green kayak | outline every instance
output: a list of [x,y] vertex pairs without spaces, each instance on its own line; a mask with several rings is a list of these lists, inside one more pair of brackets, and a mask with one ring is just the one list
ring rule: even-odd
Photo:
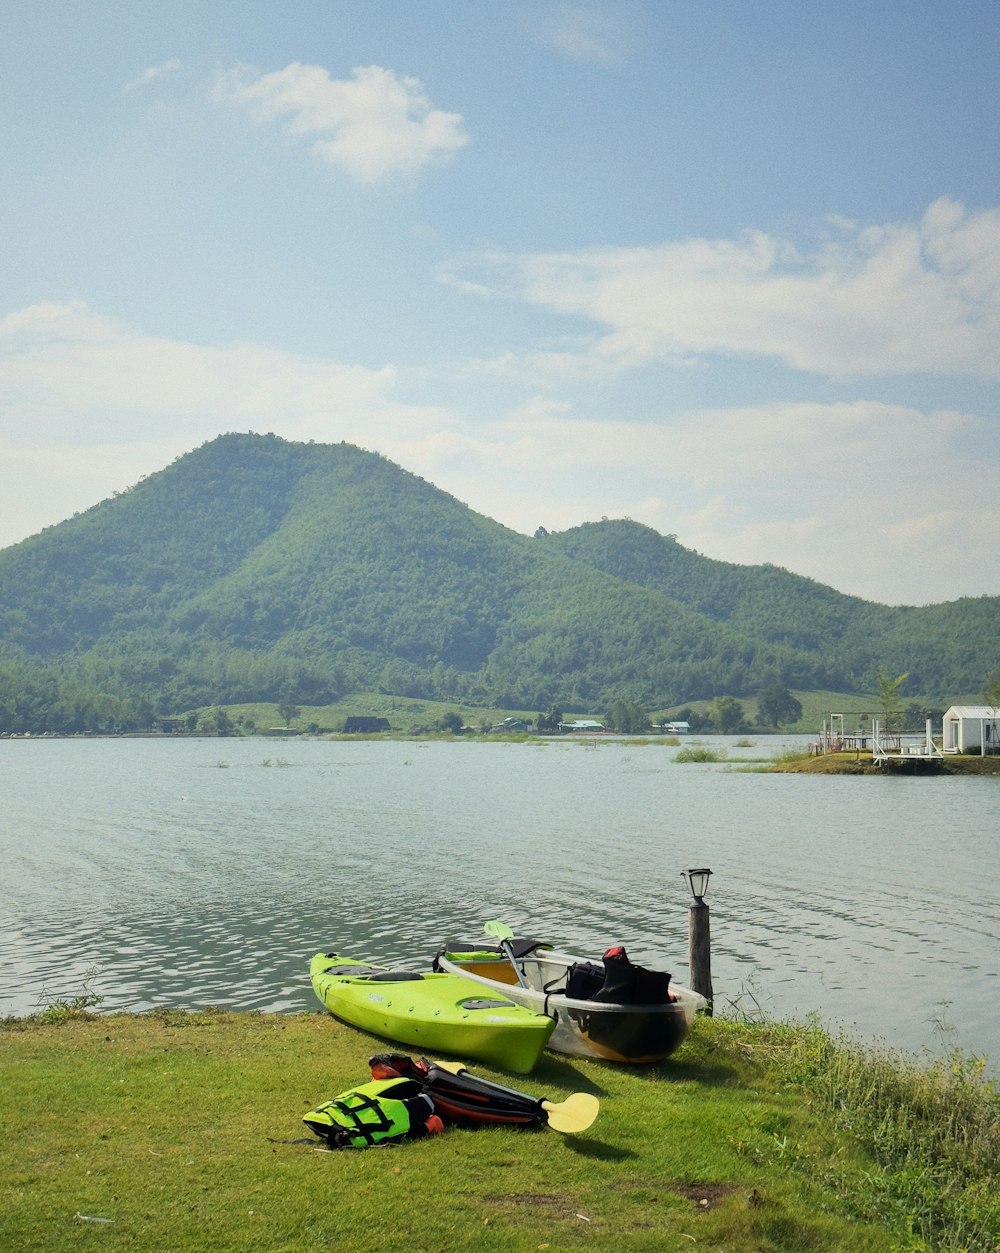
[[479,1060],[516,1073],[529,1073],[537,1062],[555,1026],[554,1019],[518,1005],[503,996],[486,993],[481,985],[459,975],[382,969],[332,952],[315,954],[310,963],[310,975],[315,994],[331,1014],[349,1024],[389,1040],[415,1046],[425,1053],[441,1052]]

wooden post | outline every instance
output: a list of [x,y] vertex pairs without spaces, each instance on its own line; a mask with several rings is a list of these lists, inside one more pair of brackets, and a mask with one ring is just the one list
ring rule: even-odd
[[705,1013],[710,1016],[713,1011],[714,994],[712,984],[709,908],[701,898],[694,898],[689,907],[689,984],[692,990],[701,994],[709,1002]]

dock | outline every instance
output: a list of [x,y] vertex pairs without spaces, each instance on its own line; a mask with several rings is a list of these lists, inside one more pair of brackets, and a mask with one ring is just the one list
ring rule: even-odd
[[944,758],[943,737],[934,737],[931,719],[927,719],[923,732],[902,732],[884,730],[877,719],[872,719],[870,731],[862,728],[854,732],[845,730],[844,723],[845,714],[834,713],[825,718],[819,739],[810,747],[815,756],[833,753],[870,753],[875,767],[890,768],[904,768],[909,771],[937,769]]

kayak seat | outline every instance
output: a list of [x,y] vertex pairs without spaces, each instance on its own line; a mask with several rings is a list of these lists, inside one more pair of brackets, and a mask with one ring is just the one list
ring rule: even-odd
[[370,966],[361,965],[357,963],[346,963],[342,964],[335,964],[324,968],[322,973],[337,976],[343,976],[366,977],[375,972],[375,968]]
[[403,982],[423,980],[424,976],[421,972],[393,971],[388,971],[386,972],[373,972],[365,976],[368,981]]
[[515,1003],[508,1000],[474,998],[461,1002],[463,1009],[475,1010],[501,1008],[513,1008]]

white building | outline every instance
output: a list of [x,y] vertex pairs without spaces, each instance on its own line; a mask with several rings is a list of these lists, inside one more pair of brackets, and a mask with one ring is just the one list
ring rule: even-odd
[[945,753],[962,753],[979,752],[983,754],[1000,752],[1000,707],[982,705],[978,706],[952,706],[944,713],[942,721],[942,748]]

